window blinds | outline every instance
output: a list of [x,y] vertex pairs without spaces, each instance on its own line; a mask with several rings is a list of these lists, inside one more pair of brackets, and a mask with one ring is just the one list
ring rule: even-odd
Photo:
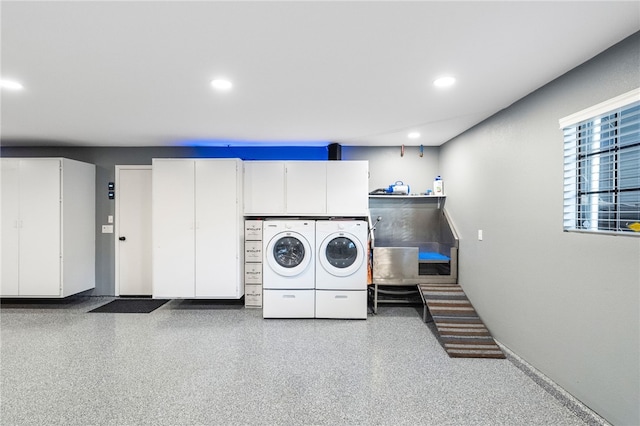
[[[610,100],[606,105],[609,109],[594,116],[584,118],[585,112],[578,113],[559,121],[563,124],[564,144],[564,229],[632,234],[640,236],[640,100],[639,91],[635,91],[635,98],[626,96],[625,101],[630,103],[613,107]],[[587,110],[587,114],[597,110],[596,106]],[[579,116],[581,121],[573,122]]]

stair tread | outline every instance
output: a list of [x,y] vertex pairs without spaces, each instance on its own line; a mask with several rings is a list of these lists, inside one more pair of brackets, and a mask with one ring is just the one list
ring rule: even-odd
[[451,357],[492,358],[505,358],[504,354],[491,335],[488,329],[477,313],[461,287],[457,284],[417,284],[419,290],[426,308],[433,319],[440,339],[446,352]]

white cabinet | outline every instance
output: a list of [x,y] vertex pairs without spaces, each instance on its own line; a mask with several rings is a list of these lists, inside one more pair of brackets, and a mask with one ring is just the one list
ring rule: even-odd
[[197,160],[195,164],[195,199],[196,235],[195,244],[196,298],[208,298],[239,299],[244,293],[242,263],[242,254],[244,238],[244,223],[242,215],[242,163],[238,160]]
[[286,201],[286,213],[294,215],[311,215],[320,214],[326,212],[326,183],[327,173],[326,162],[316,161],[294,161],[285,163]]
[[2,267],[0,287],[0,295],[4,297],[66,297],[95,287],[95,165],[62,158],[3,158],[1,162],[2,186],[1,236],[2,246]]
[[276,161],[252,161],[250,162],[244,162],[244,211],[246,215],[278,214],[285,211],[285,166],[284,162]]
[[326,188],[327,203],[327,213],[333,215],[350,216],[365,215],[368,210],[368,183],[369,173],[367,161],[330,161],[326,163],[327,189]]
[[153,298],[192,298],[237,299],[243,296],[242,273],[243,227],[241,203],[242,197],[242,163],[236,159],[153,159],[152,182]]
[[20,246],[19,229],[19,160],[9,159],[2,159],[0,164],[1,166],[1,175],[0,179],[1,189],[1,210],[0,215],[1,225],[0,229],[1,255],[2,264],[0,270],[0,293],[4,296],[15,296],[19,295],[19,253]]
[[244,213],[248,216],[277,215],[300,216],[366,216],[368,209],[368,161],[249,161],[244,163],[244,196]]
[[152,159],[152,285],[154,297],[195,297],[195,246],[194,242],[195,208],[195,161],[183,160],[160,160]]

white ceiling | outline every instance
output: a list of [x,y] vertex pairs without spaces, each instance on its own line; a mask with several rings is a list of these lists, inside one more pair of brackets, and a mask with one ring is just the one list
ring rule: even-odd
[[[23,2],[1,1],[1,76],[18,80],[25,86],[22,91],[1,90],[1,132],[3,145],[136,146],[221,145],[241,143],[309,144],[335,142],[345,145],[439,145],[509,105],[640,29],[640,2],[593,1],[503,2],[366,1],[228,2],[201,1]],[[208,82],[217,75],[232,79],[234,88],[225,94],[213,91]],[[445,90],[432,86],[433,79],[445,73],[455,76],[458,84]],[[421,139],[408,140],[408,131],[420,131]]]

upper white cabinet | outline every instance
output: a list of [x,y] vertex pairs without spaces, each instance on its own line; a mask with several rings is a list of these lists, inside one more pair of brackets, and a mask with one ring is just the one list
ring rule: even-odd
[[296,215],[312,215],[326,212],[326,179],[327,175],[326,162],[314,161],[285,162],[286,213]]
[[1,185],[2,217],[1,221],[2,267],[0,287],[0,295],[4,297],[66,297],[95,287],[95,165],[62,158],[3,158],[0,163],[2,176]]
[[238,299],[244,294],[242,282],[243,219],[242,214],[242,162],[236,159],[153,159],[152,178],[153,298],[185,298]]
[[276,214],[284,212],[286,208],[285,201],[285,163],[280,161],[252,161],[250,162],[244,162],[244,211],[246,215],[257,214]]
[[327,200],[327,213],[331,215],[341,215],[345,216],[366,214],[368,210],[368,182],[369,176],[368,161],[330,161],[326,163],[327,169],[327,188],[326,192]]
[[244,179],[244,213],[248,216],[264,215],[315,216],[366,216],[368,209],[368,161],[246,161],[244,165],[245,174]]

